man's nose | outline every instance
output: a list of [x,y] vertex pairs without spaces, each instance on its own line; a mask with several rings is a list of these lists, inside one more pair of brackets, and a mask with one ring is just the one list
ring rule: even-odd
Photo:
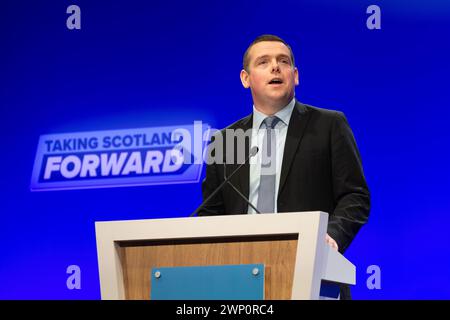
[[280,72],[280,68],[279,63],[276,59],[272,61],[272,72]]

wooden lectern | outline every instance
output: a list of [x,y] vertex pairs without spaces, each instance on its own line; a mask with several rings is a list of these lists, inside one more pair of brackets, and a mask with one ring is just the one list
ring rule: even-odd
[[328,218],[328,214],[323,212],[300,212],[294,213],[230,215],[206,217],[180,218],[95,222],[101,292],[102,299],[150,299],[150,268],[157,267],[230,265],[261,263],[265,265],[264,292],[265,299],[319,299],[322,280],[329,283],[355,284],[355,266],[339,253],[328,246],[325,241]]

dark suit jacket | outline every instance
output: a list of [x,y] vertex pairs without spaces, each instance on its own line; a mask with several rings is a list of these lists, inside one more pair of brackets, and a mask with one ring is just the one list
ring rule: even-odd
[[[367,222],[370,206],[370,195],[365,179],[359,152],[353,134],[343,113],[336,111],[322,109],[296,102],[289,124],[285,144],[277,203],[278,212],[321,211],[329,213],[328,233],[337,243],[341,254],[345,251],[363,224]],[[226,185],[223,189],[205,205],[198,215],[246,214],[248,210],[248,205],[230,186]],[[207,164],[206,177],[202,185],[204,200],[219,186],[224,179],[224,168],[228,175],[239,166],[234,159],[234,164]],[[232,184],[237,188],[248,198],[249,194],[249,165],[245,164],[231,179]],[[230,129],[241,129],[246,130],[252,128],[252,114],[227,127]],[[248,154],[250,139],[245,142],[246,158]]]

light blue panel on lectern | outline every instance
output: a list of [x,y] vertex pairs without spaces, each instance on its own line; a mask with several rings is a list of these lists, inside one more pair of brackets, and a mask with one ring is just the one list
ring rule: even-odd
[[180,267],[173,267],[151,268],[151,290],[150,295],[152,300],[264,300],[264,264],[243,264],[240,265],[202,266]]

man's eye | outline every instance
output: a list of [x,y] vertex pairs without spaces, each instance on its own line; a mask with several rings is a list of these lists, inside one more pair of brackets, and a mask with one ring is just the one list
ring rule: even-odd
[[258,65],[265,64],[268,62],[266,60],[262,60],[258,62]]
[[290,61],[286,59],[282,59],[281,62],[285,64],[290,64]]

